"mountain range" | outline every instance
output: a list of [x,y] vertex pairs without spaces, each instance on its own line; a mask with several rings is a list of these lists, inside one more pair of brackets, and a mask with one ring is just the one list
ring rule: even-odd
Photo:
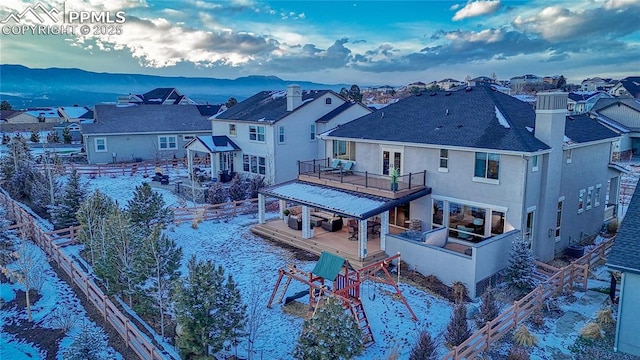
[[0,64],[0,100],[7,100],[15,110],[41,106],[91,106],[101,103],[117,101],[118,96],[131,94],[142,94],[159,87],[177,88],[180,93],[202,104],[210,103],[214,104],[226,102],[231,96],[240,101],[257,92],[264,90],[284,90],[288,84],[299,84],[304,89],[330,89],[338,91],[343,87],[349,88],[349,85],[341,84],[328,85],[304,81],[290,81],[281,79],[275,76],[250,76],[233,79],[224,79],[196,77],[169,77],[133,74],[100,73],[71,68],[52,68],[40,69],[30,68],[20,65]]

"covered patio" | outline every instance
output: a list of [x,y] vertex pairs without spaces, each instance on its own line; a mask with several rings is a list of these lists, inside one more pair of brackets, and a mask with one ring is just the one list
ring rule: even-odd
[[[229,182],[235,173],[235,168],[238,154],[242,149],[226,136],[198,136],[189,141],[185,146],[186,150],[189,175],[191,179],[201,181],[205,179],[212,181]],[[204,153],[208,155],[210,167],[209,169],[202,169],[194,166],[194,153]]]
[[[389,219],[389,210],[432,193],[430,188],[423,188],[396,199],[392,199],[298,180],[294,180],[262,189],[258,197],[258,206],[259,224],[251,228],[254,233],[318,254],[327,251],[345,257],[356,267],[363,266],[385,257],[386,237],[390,232]],[[279,199],[279,219],[265,221],[265,205],[267,197]],[[285,209],[300,209],[300,213],[294,212],[296,218],[285,221]],[[332,222],[339,222],[338,226],[328,224]]]

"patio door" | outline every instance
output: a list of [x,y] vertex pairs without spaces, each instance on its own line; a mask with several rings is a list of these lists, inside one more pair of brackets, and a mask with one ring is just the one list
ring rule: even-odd
[[234,167],[233,164],[233,153],[231,152],[221,152],[223,153],[219,153],[220,166],[219,170],[221,171],[225,171],[233,172]]
[[399,174],[402,174],[402,168],[401,170],[402,160],[402,152],[397,150],[389,150],[383,149],[382,154],[382,175],[389,175],[390,169],[393,168],[397,169]]

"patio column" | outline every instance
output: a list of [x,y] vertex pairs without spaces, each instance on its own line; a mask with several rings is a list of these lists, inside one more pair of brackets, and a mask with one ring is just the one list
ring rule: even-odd
[[193,173],[192,168],[193,164],[192,163],[192,153],[190,149],[188,147],[187,150],[187,159],[188,165],[187,163],[188,169],[188,178],[193,181],[192,176]]
[[389,231],[389,211],[384,211],[386,212],[381,213],[380,235],[380,249],[383,251],[387,250],[386,249],[386,235]]
[[258,219],[260,224],[266,223],[265,222],[265,196],[262,194],[258,194]]
[[286,204],[285,200],[280,199],[279,202],[279,218],[282,219],[284,218],[284,212],[286,205]]
[[358,251],[360,259],[362,259],[366,258],[367,254],[367,220],[363,219],[358,222]]
[[[217,174],[215,171],[214,156],[215,158],[216,153],[209,153],[210,162],[210,166],[211,174],[209,178],[209,180],[213,179],[215,176],[217,179]],[[220,179],[217,180],[220,181]]]
[[310,223],[310,210],[308,206],[304,205],[302,205],[302,237],[303,239],[307,239],[311,238]]

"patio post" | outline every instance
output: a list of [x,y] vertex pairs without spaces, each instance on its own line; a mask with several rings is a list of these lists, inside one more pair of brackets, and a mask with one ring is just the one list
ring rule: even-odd
[[264,224],[265,222],[265,195],[261,194],[258,194],[258,219],[260,224]]
[[187,157],[188,173],[189,177],[187,177],[191,180],[193,180],[192,175],[193,174],[192,167],[193,166],[192,155],[191,149],[187,148]]
[[303,239],[307,239],[311,238],[310,223],[310,210],[308,206],[304,205],[302,205],[302,237]]
[[367,254],[367,239],[368,235],[367,232],[368,228],[366,219],[363,219],[358,222],[358,251],[360,259],[366,258]]
[[384,211],[386,212],[381,213],[380,237],[380,248],[382,251],[386,251],[386,235],[389,231],[389,211]]
[[[211,153],[210,151],[209,155],[210,161],[210,169],[211,173],[209,179],[210,180],[212,180],[214,176],[218,175],[217,174],[215,171],[215,166],[214,155],[215,157],[216,153]],[[220,181],[220,179],[217,180]]]
[[284,212],[286,205],[286,204],[285,200],[280,199],[279,202],[279,218],[282,219],[284,218]]

